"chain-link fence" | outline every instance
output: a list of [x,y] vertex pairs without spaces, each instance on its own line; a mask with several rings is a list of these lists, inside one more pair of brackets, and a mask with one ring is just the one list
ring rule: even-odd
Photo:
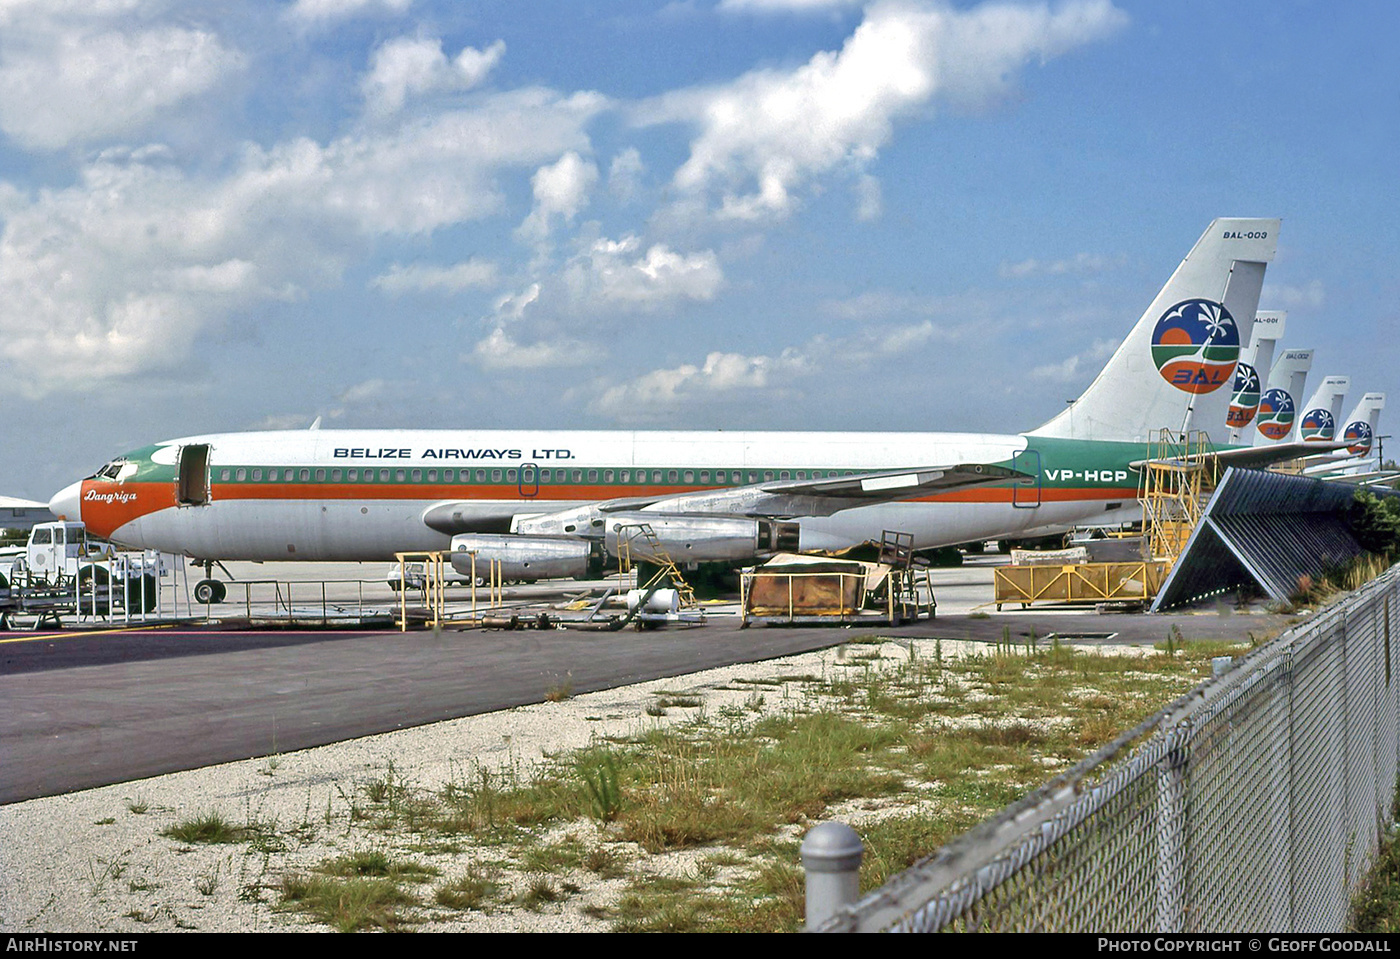
[[1220,931],[1335,931],[1345,927],[1352,898],[1376,854],[1396,794],[1400,677],[1392,680],[1392,620],[1400,615],[1400,566],[1345,599],[1288,631],[1066,773],[837,915],[822,930],[1177,932]]

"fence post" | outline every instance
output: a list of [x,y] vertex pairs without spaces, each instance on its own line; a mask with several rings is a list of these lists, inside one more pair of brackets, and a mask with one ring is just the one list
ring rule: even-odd
[[806,927],[809,931],[817,928],[843,907],[856,901],[859,893],[859,868],[863,853],[863,844],[858,834],[847,824],[827,821],[816,826],[808,832],[800,847],[805,876]]
[[1157,912],[1156,931],[1160,933],[1180,933],[1184,930],[1185,840],[1185,772],[1188,754],[1186,749],[1179,745],[1182,729],[1173,733],[1173,743],[1158,764],[1157,817],[1158,855],[1157,884]]

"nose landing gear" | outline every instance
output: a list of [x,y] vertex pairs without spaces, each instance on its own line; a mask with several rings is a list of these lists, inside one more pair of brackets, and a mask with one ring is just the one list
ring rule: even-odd
[[194,591],[195,602],[205,605],[211,605],[223,602],[227,593],[226,585],[221,581],[212,578],[212,572],[216,561],[201,561],[195,560],[192,565],[204,567],[206,577],[195,584]]

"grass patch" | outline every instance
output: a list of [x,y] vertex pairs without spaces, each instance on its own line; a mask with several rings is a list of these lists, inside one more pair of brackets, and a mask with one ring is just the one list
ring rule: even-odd
[[381,929],[387,931],[403,931],[417,923],[405,910],[418,905],[418,899],[391,880],[379,878],[360,878],[344,879],[320,875],[294,875],[285,878],[281,885],[282,908],[298,911],[341,932],[351,932],[367,929]]
[[435,867],[425,866],[415,862],[395,860],[383,851],[361,851],[326,861],[317,870],[328,875],[346,877],[365,877],[383,878],[395,881],[424,882],[440,873]]
[[[846,655],[833,676],[791,675],[729,684],[748,701],[698,713],[668,728],[646,728],[547,759],[538,768],[462,766],[440,788],[415,787],[393,769],[341,796],[351,810],[349,830],[403,838],[420,857],[432,851],[499,848],[495,863],[479,863],[434,888],[423,904],[410,887],[434,881],[438,870],[375,851],[347,854],[284,882],[283,902],[337,928],[404,928],[421,905],[468,912],[512,908],[538,910],[573,894],[582,875],[634,879],[614,906],[589,908],[619,931],[790,931],[801,927],[803,909],[796,837],[818,819],[849,818],[867,841],[861,886],[872,889],[1208,677],[1210,657],[1242,649],[1189,641],[1174,633],[1159,652],[1139,656],[1080,651],[1052,642],[1004,642],[970,655],[946,655],[940,642],[890,658],[872,640]],[[624,843],[634,843],[650,855],[699,848],[702,855],[684,878],[663,878],[637,871],[636,855]],[[686,708],[692,703],[668,692],[653,705]],[[339,913],[324,903],[334,894],[348,903]]]
[[435,892],[435,901],[438,905],[461,911],[469,910],[487,912],[499,898],[501,886],[493,874],[479,867],[472,867],[466,874],[451,882],[438,887]]
[[216,810],[198,814],[189,819],[183,820],[160,831],[160,835],[188,844],[230,844],[256,839],[270,832],[269,828],[260,823],[235,824]]

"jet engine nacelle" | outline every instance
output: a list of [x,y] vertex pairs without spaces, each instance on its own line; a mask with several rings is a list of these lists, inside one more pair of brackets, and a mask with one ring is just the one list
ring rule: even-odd
[[606,514],[604,543],[609,555],[618,556],[625,547],[634,560],[648,560],[652,542],[641,528],[642,523],[650,528],[655,540],[673,561],[680,563],[746,561],[761,553],[789,547],[778,543],[778,534],[791,532],[792,549],[796,542],[796,524],[782,523],[751,519],[664,514],[639,511]]
[[[576,538],[528,536],[504,534],[460,534],[453,537],[451,544],[451,562],[454,570],[466,576],[487,577],[490,561],[500,561],[501,577],[509,580],[575,577],[587,574],[591,552],[590,542]],[[472,560],[473,552],[476,556],[475,572]]]

